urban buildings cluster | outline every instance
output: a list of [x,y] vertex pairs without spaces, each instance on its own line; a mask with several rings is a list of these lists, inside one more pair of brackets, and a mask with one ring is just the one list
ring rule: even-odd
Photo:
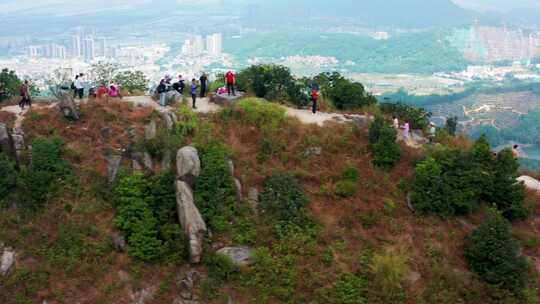
[[106,37],[96,37],[92,36],[72,35],[69,43],[66,45],[56,43],[52,43],[39,45],[32,45],[28,47],[28,56],[31,58],[36,58],[40,57],[54,59],[81,59],[87,62],[91,62],[98,57],[106,58],[112,55],[108,46]]
[[223,41],[222,34],[216,33],[217,34],[207,35],[205,41],[202,36],[198,35],[192,38],[185,41],[182,50],[182,55],[193,56],[197,56],[201,55],[205,52],[210,55],[217,56],[221,55],[223,51]]

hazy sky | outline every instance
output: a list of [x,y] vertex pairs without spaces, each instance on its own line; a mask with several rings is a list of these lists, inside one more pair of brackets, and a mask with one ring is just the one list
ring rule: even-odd
[[[84,7],[95,6],[124,6],[129,7],[152,2],[152,0],[79,0],[77,1],[69,0],[0,0],[0,10],[7,13],[22,10],[54,5],[63,5],[74,6],[76,3]],[[504,11],[527,8],[540,8],[540,0],[451,0],[456,3],[465,7],[483,10],[489,9],[494,10]],[[167,0],[172,4],[185,2],[190,3],[211,4],[217,2],[223,2],[223,0]],[[251,1],[255,2],[262,1],[273,1],[271,0],[232,0],[226,2],[244,2]],[[381,1],[379,0],[361,0],[364,1]],[[324,1],[331,1],[329,0],[321,0]]]

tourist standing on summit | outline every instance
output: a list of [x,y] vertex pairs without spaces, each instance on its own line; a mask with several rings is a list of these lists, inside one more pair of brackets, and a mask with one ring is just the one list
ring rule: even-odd
[[197,109],[196,104],[197,94],[197,90],[198,86],[196,80],[197,79],[192,79],[191,89],[191,93],[193,102],[193,109]]
[[30,95],[29,84],[28,80],[25,80],[23,84],[20,86],[19,90],[21,98],[21,102],[20,100],[19,105],[22,108],[20,109],[24,109],[24,108],[27,103],[30,108],[31,106],[31,102]]
[[235,91],[235,82],[236,82],[234,73],[232,71],[228,71],[225,76],[226,83],[228,95],[230,96],[232,91],[232,95],[235,96],[236,96]]
[[76,97],[79,97],[79,99],[83,99],[84,95],[84,84],[83,80],[84,74],[82,73],[76,77],[74,84],[76,91]]
[[203,98],[207,95],[206,94],[208,86],[208,78],[206,74],[207,73],[203,73],[201,77],[200,78],[200,97]]
[[315,88],[313,88],[311,93],[312,109],[313,114],[316,114],[318,109],[317,104],[319,96],[319,93],[317,89]]

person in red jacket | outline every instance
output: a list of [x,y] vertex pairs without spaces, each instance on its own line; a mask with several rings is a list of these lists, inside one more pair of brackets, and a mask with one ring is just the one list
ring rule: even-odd
[[29,84],[28,80],[25,80],[23,84],[19,87],[20,97],[21,95],[21,100],[19,103],[19,107],[20,105],[21,109],[24,109],[25,105],[31,106],[30,91]]
[[314,89],[312,89],[311,96],[312,106],[312,110],[313,114],[316,114],[318,109],[317,104],[319,96],[319,94],[318,90]]
[[228,95],[230,96],[232,91],[232,95],[235,96],[236,96],[235,91],[235,76],[233,72],[231,71],[230,71],[226,73],[225,77]]

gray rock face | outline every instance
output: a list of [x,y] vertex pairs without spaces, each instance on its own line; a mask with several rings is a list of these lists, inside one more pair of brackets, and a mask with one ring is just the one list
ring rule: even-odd
[[231,259],[231,260],[235,265],[240,266],[246,266],[250,264],[251,254],[251,250],[247,247],[226,247],[217,251],[217,255],[218,254],[226,256]]
[[154,167],[153,162],[151,155],[147,152],[144,152],[144,165],[147,170],[152,172],[154,171]]
[[222,106],[228,106],[233,104],[244,96],[244,92],[241,92],[237,91],[235,96],[229,96],[227,93],[223,94],[215,94],[211,95],[210,100],[212,102]]
[[161,170],[163,171],[167,171],[171,169],[171,165],[172,161],[171,156],[171,152],[169,151],[165,151],[165,152],[162,159],[161,166]]
[[234,181],[236,193],[236,198],[237,202],[241,202],[242,200],[242,187],[241,183],[239,179],[235,178]]
[[155,120],[152,120],[145,128],[145,139],[147,140],[151,140],[155,138],[157,133],[157,125]]
[[80,111],[71,94],[65,93],[61,93],[56,96],[58,99],[57,107],[61,115],[67,119],[72,120],[79,120],[80,118]]
[[139,171],[143,170],[143,169],[148,171],[153,172],[153,162],[151,157],[147,152],[143,153],[139,152],[133,152],[132,154],[132,158],[133,166],[134,170]]
[[120,154],[116,154],[111,151],[107,151],[105,154],[105,158],[107,166],[108,181],[112,184],[115,180],[122,160],[122,155]]
[[15,153],[16,160],[19,164],[21,162],[23,153],[24,152],[26,148],[23,130],[21,128],[17,128],[12,135],[13,147]]
[[180,223],[182,228],[188,239],[189,243],[190,263],[200,263],[202,256],[204,237],[207,231],[206,225],[199,211],[194,202],[192,189],[186,182],[180,181],[176,181],[176,191],[177,209]]
[[163,120],[167,129],[170,130],[172,130],[177,122],[178,120],[178,119],[175,113],[171,111],[163,111],[161,114]]
[[0,123],[0,150],[10,157],[15,158],[15,150],[14,148],[12,139],[10,134],[9,133],[6,125],[2,123]]
[[307,148],[304,152],[304,155],[307,157],[320,156],[322,153],[322,148],[320,147],[309,147],[311,148]]
[[229,171],[232,177],[233,175],[234,177],[235,171],[234,163],[232,159],[228,158],[226,161],[228,166]]
[[258,210],[259,200],[259,192],[255,187],[254,189],[253,187],[249,189],[248,196],[248,202],[252,208],[252,209],[257,210]]
[[186,273],[184,277],[182,277],[178,282],[178,286],[180,290],[180,298],[176,299],[174,303],[198,303],[196,295],[194,293],[194,288],[197,283],[201,278],[201,274],[195,270],[191,270]]
[[177,167],[177,175],[179,179],[186,182],[193,187],[195,183],[196,178],[200,175],[201,169],[200,161],[199,157],[198,152],[195,148],[191,146],[187,146],[179,150],[176,157]]
[[144,304],[152,300],[158,290],[158,288],[153,286],[151,287],[145,288],[131,294],[131,303],[134,304]]
[[126,243],[125,236],[117,233],[115,233],[111,236],[112,244],[116,251],[120,252],[124,252],[126,248],[127,244]]
[[0,274],[4,276],[6,275],[14,264],[15,262],[16,255],[15,251],[10,248],[4,248],[3,251],[1,259],[0,268]]

